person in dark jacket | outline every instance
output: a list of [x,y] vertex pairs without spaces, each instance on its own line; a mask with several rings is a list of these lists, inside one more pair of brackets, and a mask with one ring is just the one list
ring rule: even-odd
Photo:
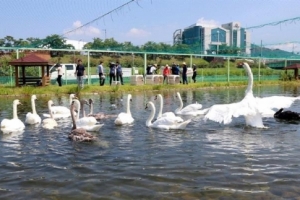
[[120,65],[119,62],[116,62],[116,73],[117,81],[120,81],[121,85],[123,85],[123,79],[122,75],[123,75],[121,63]]
[[187,77],[187,66],[185,62],[183,62],[182,67],[183,67],[182,72],[182,78],[183,84],[188,84]]
[[196,80],[197,72],[197,68],[195,64],[193,64],[193,72],[192,79],[194,82],[195,84]]

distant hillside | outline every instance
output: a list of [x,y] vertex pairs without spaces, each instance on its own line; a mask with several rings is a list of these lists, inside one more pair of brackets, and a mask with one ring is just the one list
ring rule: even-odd
[[260,46],[253,44],[251,44],[251,57],[260,57],[262,53],[262,57],[267,58],[283,58],[298,57],[300,60],[300,56],[296,54],[293,54],[293,53],[278,49],[272,49],[263,47],[261,48]]

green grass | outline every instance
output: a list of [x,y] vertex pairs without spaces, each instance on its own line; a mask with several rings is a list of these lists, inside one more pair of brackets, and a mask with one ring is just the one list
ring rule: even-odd
[[[130,84],[111,86],[107,85],[103,86],[95,85],[87,85],[82,89],[78,89],[77,84],[67,85],[60,87],[56,85],[52,85],[44,87],[27,86],[23,87],[0,86],[0,95],[17,96],[28,96],[33,94],[40,95],[54,96],[60,94],[69,94],[73,93],[78,94],[104,93],[112,93],[135,92],[155,91],[170,90],[190,90],[210,88],[224,87],[241,86],[246,86],[248,81],[236,81],[234,82],[207,82],[191,83],[187,85],[180,84],[176,85],[130,85]],[[253,84],[258,85],[275,85],[282,84],[280,85],[299,86],[300,82],[296,81],[258,81]]]

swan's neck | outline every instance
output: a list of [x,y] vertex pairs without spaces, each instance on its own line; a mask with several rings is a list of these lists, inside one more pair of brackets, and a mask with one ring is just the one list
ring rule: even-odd
[[130,99],[132,99],[128,97],[127,100],[127,104],[126,113],[129,115],[131,115],[130,108]]
[[180,94],[177,94],[180,104],[179,107],[174,111],[176,112],[180,111],[183,107],[183,104]]
[[163,104],[163,100],[162,96],[159,95],[158,97],[160,102],[160,107],[159,112],[157,116],[157,118],[160,118],[162,116]]
[[[80,110],[81,108],[79,100],[75,99],[74,101],[75,101],[78,111],[76,118],[77,117],[76,119],[79,120],[80,116],[79,117],[80,113]],[[71,112],[74,112],[74,108],[73,111]],[[73,115],[74,115],[74,114],[73,113]]]
[[85,111],[84,108],[84,104],[82,104],[81,107],[82,111],[81,109],[82,113],[82,116],[85,117],[86,117]]
[[49,102],[48,106],[49,114],[50,114],[50,118],[54,119],[53,112],[52,114],[51,108],[51,104]]
[[253,75],[251,69],[248,65],[244,65],[244,69],[245,69],[248,75],[248,84],[247,88],[245,92],[247,94],[252,93],[253,89]]
[[151,126],[152,125],[152,121],[154,117],[155,111],[156,111],[154,105],[153,104],[149,104],[151,107],[151,112],[146,122],[146,126]]
[[17,104],[13,104],[13,119],[18,119],[17,110]]
[[32,113],[33,114],[37,114],[36,111],[35,104],[35,100],[33,99],[31,99]]
[[89,107],[90,111],[90,113],[88,114],[92,115],[93,113],[93,103],[90,103]]
[[73,130],[77,128],[76,126],[76,122],[74,114],[75,110],[74,109],[74,105],[72,105],[71,107],[71,111],[72,125],[73,123],[72,130]]

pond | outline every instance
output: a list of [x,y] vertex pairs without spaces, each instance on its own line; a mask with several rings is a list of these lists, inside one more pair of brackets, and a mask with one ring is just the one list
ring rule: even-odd
[[[71,119],[57,120],[59,126],[52,130],[43,129],[42,126],[26,125],[24,132],[19,134],[0,134],[0,146],[1,150],[0,199],[63,199],[295,199],[300,196],[300,159],[299,155],[300,147],[299,143],[300,139],[299,124],[282,122],[269,118],[264,119],[265,129],[246,127],[244,118],[235,118],[231,124],[225,125],[210,121],[204,121],[202,116],[192,117],[184,116],[193,119],[184,130],[163,130],[147,128],[145,122],[150,114],[150,110],[145,110],[145,103],[151,99],[158,107],[158,103],[154,98],[158,91],[140,93],[132,93],[131,112],[135,120],[133,124],[128,126],[115,126],[113,118],[103,120],[104,125],[98,133],[92,133],[97,137],[97,141],[93,143],[81,143],[70,141],[67,137],[71,130]],[[195,102],[201,103],[205,108],[217,103],[227,103],[240,101],[244,95],[244,86],[234,88],[202,89],[191,91],[179,91],[185,105]],[[93,94],[80,96],[80,100],[91,98],[95,101],[94,108],[95,112],[103,111],[108,114],[117,114],[125,110],[126,94]],[[278,86],[254,87],[254,95],[262,97],[276,95],[299,96],[299,88]],[[38,114],[43,118],[42,113],[47,113],[47,101],[51,98],[55,105],[69,106],[68,96],[60,96],[38,96],[36,107]],[[2,102],[0,106],[0,119],[12,118],[12,101],[17,97],[0,97]],[[175,91],[163,91],[164,111],[174,111],[178,104],[174,97]],[[18,116],[24,122],[26,113],[31,111],[30,97],[18,97],[22,103],[18,108]],[[300,102],[295,102],[290,109],[300,112]]]

